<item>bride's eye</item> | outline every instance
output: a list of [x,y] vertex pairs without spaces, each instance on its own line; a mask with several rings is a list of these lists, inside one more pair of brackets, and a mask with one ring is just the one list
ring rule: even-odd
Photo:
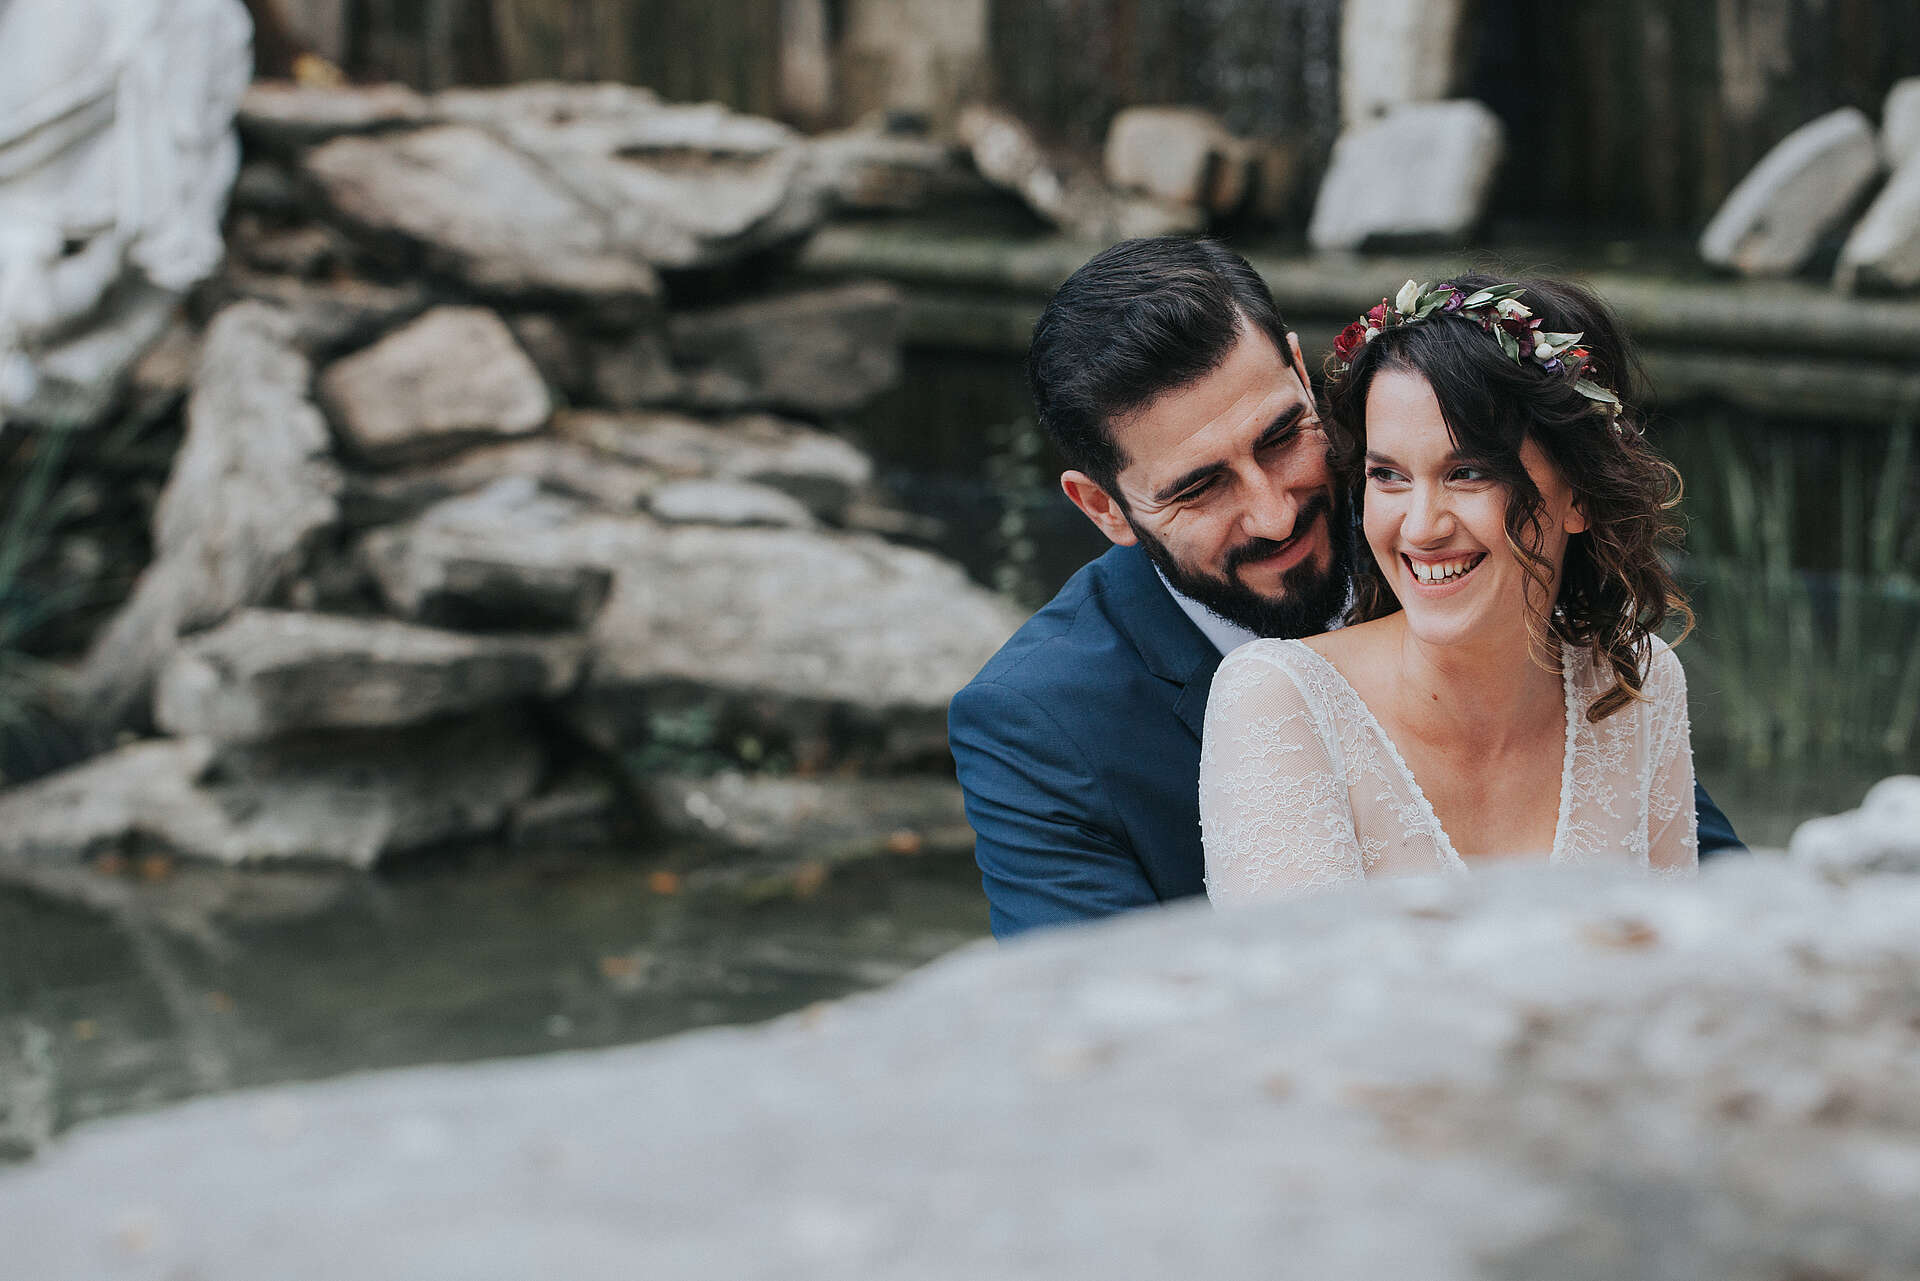
[[1370,483],[1381,484],[1391,484],[1403,479],[1399,473],[1391,468],[1376,465],[1366,469],[1365,476]]
[[1481,483],[1492,479],[1492,475],[1487,469],[1472,465],[1464,465],[1455,468],[1451,474],[1451,479],[1464,483]]

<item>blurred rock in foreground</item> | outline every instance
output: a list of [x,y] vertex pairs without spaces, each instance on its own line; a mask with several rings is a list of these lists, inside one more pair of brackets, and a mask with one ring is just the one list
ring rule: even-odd
[[1624,881],[1521,868],[1463,883],[1403,883],[1226,916],[1200,905],[958,954],[884,992],[753,1028],[706,1032],[637,1048],[459,1068],[431,1068],[223,1097],[76,1130],[34,1165],[0,1174],[0,1225],[13,1271],[36,1278],[464,1277],[913,1278],[1316,1277],[1375,1279],[1906,1277],[1920,1273],[1920,1026],[1920,879],[1878,876],[1839,886],[1778,860],[1752,858],[1713,867],[1695,884]]

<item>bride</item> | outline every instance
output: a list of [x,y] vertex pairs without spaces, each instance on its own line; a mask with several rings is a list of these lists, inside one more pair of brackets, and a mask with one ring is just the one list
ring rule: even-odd
[[1616,323],[1596,297],[1568,283],[1466,276],[1432,287],[1411,283],[1340,334],[1328,363],[1328,431],[1336,481],[1359,498],[1373,565],[1361,567],[1348,627],[1306,640],[1259,639],[1238,649],[1221,665],[1208,700],[1199,802],[1209,896],[1217,903],[1304,892],[1373,877],[1459,871],[1498,860],[1606,863],[1680,872],[1698,863],[1685,683],[1678,659],[1654,633],[1671,613],[1688,614],[1659,550],[1672,536],[1678,476],[1643,440],[1640,416],[1615,393],[1629,391],[1630,358]]

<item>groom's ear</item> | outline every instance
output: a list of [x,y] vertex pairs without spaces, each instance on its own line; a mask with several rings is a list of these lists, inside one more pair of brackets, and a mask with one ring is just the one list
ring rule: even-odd
[[1290,331],[1287,335],[1287,342],[1293,366],[1301,382],[1303,388],[1311,401],[1313,386],[1302,352],[1297,334]]
[[1114,544],[1122,546],[1133,545],[1137,540],[1117,499],[1085,473],[1075,470],[1062,472],[1060,481],[1063,492]]

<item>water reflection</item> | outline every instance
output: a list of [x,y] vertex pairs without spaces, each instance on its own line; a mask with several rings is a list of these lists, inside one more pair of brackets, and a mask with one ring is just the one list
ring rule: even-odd
[[750,884],[660,872],[660,862],[578,853],[536,855],[492,850],[413,862],[381,876],[321,871],[238,871],[189,867],[70,872],[46,888],[87,905],[52,901],[46,892],[0,889],[0,1027],[12,1040],[0,1039],[0,1074],[48,1073],[56,1126],[193,1094],[366,1069],[620,1044],[706,1025],[755,1021],[888,981],[986,932],[986,908],[971,859],[963,850],[873,859]]

